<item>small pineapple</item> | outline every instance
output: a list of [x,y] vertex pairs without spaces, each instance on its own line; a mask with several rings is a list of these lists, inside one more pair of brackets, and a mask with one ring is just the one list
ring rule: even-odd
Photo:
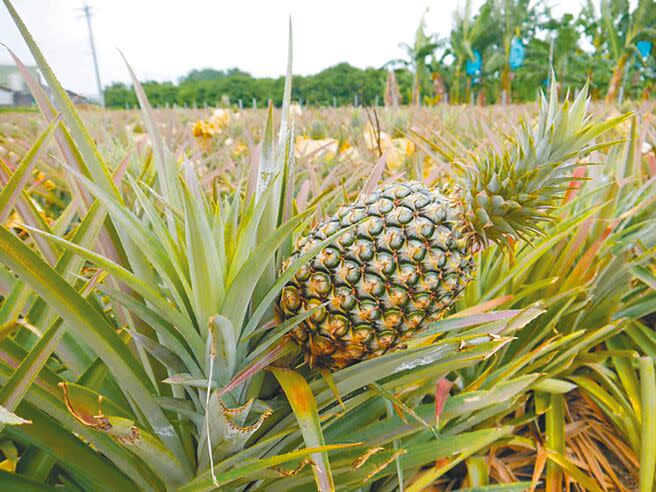
[[567,101],[559,108],[555,89],[548,102],[542,96],[538,123],[533,131],[524,125],[503,153],[489,151],[469,165],[461,167],[451,194],[429,189],[417,182],[387,185],[340,208],[337,213],[317,226],[296,244],[294,251],[283,268],[322,240],[341,232],[337,239],[297,272],[283,289],[277,303],[279,315],[286,319],[311,309],[317,309],[307,320],[293,329],[291,335],[301,346],[310,365],[335,370],[404,346],[405,342],[427,323],[440,318],[451,307],[473,276],[475,253],[492,242],[508,248],[515,241],[540,233],[539,223],[549,219],[549,207],[567,188],[571,161],[587,153],[593,140],[625,117],[593,124],[587,115],[587,90],[583,90],[571,105]]

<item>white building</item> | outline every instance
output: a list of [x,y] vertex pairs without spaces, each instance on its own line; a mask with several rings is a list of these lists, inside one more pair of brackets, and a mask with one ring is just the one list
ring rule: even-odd
[[[20,70],[14,65],[0,65],[0,106],[27,106],[31,105],[35,102],[32,97],[28,86]],[[41,78],[37,67],[26,67],[31,76],[39,83],[41,83]]]
[[0,86],[0,107],[7,106],[13,106],[13,96],[14,92],[8,87]]

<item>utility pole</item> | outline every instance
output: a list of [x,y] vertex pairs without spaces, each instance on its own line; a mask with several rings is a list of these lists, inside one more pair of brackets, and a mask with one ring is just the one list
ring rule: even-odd
[[95,73],[98,95],[100,104],[103,108],[105,105],[104,100],[104,96],[101,83],[96,51],[95,46],[93,34],[91,21],[92,11],[91,7],[86,3],[81,9],[84,14],[86,18],[87,25],[89,34],[89,41],[91,50]]

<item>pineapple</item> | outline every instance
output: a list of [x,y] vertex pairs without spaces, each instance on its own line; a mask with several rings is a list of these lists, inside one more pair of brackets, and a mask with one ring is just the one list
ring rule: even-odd
[[344,367],[358,360],[383,354],[390,349],[398,347],[426,321],[437,318],[450,307],[469,281],[474,266],[472,242],[473,235],[460,209],[439,192],[430,190],[419,182],[388,185],[345,206],[296,244],[296,252],[290,260],[306,252],[319,242],[347,227],[355,226],[340,235],[334,243],[321,251],[315,259],[301,268],[282,291],[279,306],[283,316],[290,317],[327,302],[313,313],[307,321],[292,330],[292,335],[306,350],[310,364],[335,369]]
[[549,208],[567,188],[573,160],[590,152],[592,140],[614,125],[616,120],[593,124],[587,115],[587,90],[581,91],[573,103],[565,102],[560,108],[554,83],[549,102],[542,96],[538,123],[532,131],[524,124],[502,153],[489,151],[469,165],[460,167],[451,193],[430,189],[417,182],[387,185],[344,206],[299,241],[283,269],[322,240],[337,234],[336,240],[296,273],[282,291],[277,304],[279,315],[286,319],[312,309],[312,315],[292,330],[290,335],[302,346],[309,365],[334,370],[404,347],[406,341],[426,324],[443,317],[472,278],[476,252],[492,243],[508,248],[516,241],[541,232],[539,223],[550,219]]

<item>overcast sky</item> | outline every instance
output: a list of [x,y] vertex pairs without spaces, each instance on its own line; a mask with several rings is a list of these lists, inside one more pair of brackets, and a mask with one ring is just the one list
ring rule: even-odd
[[[399,42],[411,42],[419,20],[426,7],[430,7],[427,19],[428,30],[446,36],[450,30],[453,10],[465,0],[275,0],[184,0],[88,0],[93,9],[93,26],[102,82],[128,81],[129,77],[117,49],[121,49],[141,80],[176,80],[193,68],[211,67],[221,69],[238,67],[257,76],[278,76],[284,72],[287,40],[287,18],[291,13],[294,29],[294,73],[309,74],[343,61],[359,67],[379,67],[389,60],[403,56]],[[55,72],[66,88],[88,95],[96,94],[87,28],[81,10],[84,0],[13,0],[14,5],[44,52]],[[4,6],[0,4],[0,40],[14,50],[25,63],[33,62],[28,51]],[[577,11],[581,0],[551,0],[555,12]],[[9,62],[9,56],[1,49],[0,64]]]

